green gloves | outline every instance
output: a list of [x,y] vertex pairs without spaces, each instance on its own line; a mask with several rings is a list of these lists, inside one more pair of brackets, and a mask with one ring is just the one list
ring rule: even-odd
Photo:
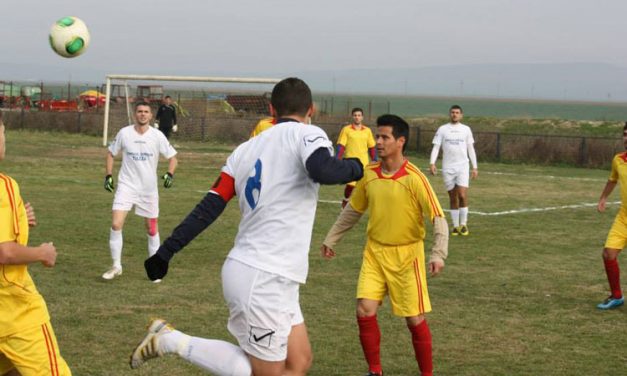
[[105,177],[104,188],[104,189],[110,192],[113,192],[115,188],[114,186],[114,182],[112,176],[113,175],[108,175]]
[[166,188],[170,188],[172,186],[173,182],[173,174],[172,174],[169,172],[168,172],[162,176],[163,181],[164,179],[164,184],[162,185]]

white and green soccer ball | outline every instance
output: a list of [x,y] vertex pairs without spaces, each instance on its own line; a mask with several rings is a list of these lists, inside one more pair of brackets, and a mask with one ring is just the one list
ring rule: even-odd
[[50,30],[49,39],[51,48],[60,56],[68,58],[72,58],[80,55],[86,51],[90,41],[90,36],[88,28],[83,21],[76,17],[72,16],[68,16],[60,19],[53,24]]

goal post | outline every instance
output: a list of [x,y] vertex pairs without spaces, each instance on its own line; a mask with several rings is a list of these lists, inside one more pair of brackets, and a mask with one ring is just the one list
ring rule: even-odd
[[252,78],[230,77],[215,77],[193,76],[170,76],[148,75],[134,75],[112,74],[106,76],[105,101],[103,132],[103,146],[107,146],[109,125],[111,96],[111,88],[112,82],[120,81],[124,83],[126,95],[127,116],[129,117],[129,122],[131,122],[130,116],[131,112],[130,107],[127,81],[160,81],[183,82],[197,82],[212,83],[235,84],[277,84],[281,79],[271,78]]

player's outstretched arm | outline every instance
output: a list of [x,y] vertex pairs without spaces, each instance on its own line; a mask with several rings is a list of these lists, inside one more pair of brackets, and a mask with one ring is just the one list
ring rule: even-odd
[[356,158],[349,158],[341,160],[333,157],[327,148],[319,148],[309,156],[306,162],[306,168],[310,177],[317,183],[329,185],[336,184],[345,184],[352,181],[360,180],[363,175],[363,166],[360,160]]
[[227,201],[218,194],[213,192],[209,192],[184,220],[175,228],[173,232],[163,243],[159,248],[156,254],[147,259],[144,264],[148,277],[152,280],[161,279],[167,274],[168,264],[174,254],[181,250],[220,216],[226,206]]
[[32,247],[24,246],[12,241],[0,243],[0,264],[5,265],[23,265],[36,262],[40,262],[47,267],[51,267],[55,265],[57,254],[56,249],[52,243],[43,243],[37,247]]
[[434,218],[433,227],[434,237],[429,263],[429,271],[432,276],[438,275],[444,267],[444,261],[448,255],[448,244],[449,236],[448,225],[444,217],[436,216]]
[[598,212],[604,212],[606,208],[606,203],[607,199],[617,184],[617,181],[608,180],[599,200],[597,207]]
[[333,258],[335,255],[334,249],[341,240],[346,232],[348,232],[358,222],[362,215],[363,214],[352,208],[350,202],[342,211],[333,225],[327,234],[321,248],[322,257],[329,259]]

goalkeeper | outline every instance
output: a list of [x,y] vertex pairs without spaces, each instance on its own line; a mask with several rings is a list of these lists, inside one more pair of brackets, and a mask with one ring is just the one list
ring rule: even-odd
[[123,245],[122,231],[128,212],[135,206],[135,214],[145,218],[148,242],[148,256],[154,255],[161,244],[158,229],[159,201],[156,172],[160,155],[169,160],[167,173],[162,176],[164,188],[170,188],[173,183],[174,174],[178,162],[175,156],[177,152],[170,144],[164,134],[150,126],[152,112],[148,102],[137,102],[135,106],[135,123],[121,129],[109,147],[106,159],[106,173],[104,188],[111,193],[115,189],[112,175],[115,156],[121,152],[123,156],[112,208],[112,223],[110,231],[109,242],[112,261],[112,267],[103,274],[102,278],[109,280],[122,274],[121,256]]
[[369,369],[369,376],[383,375],[380,357],[380,332],[377,320],[377,311],[385,295],[389,295],[393,313],[404,318],[412,337],[413,348],[422,376],[433,375],[431,333],[424,316],[431,308],[427,287],[424,247],[423,242],[426,232],[423,215],[433,222],[434,241],[428,266],[429,271],[433,277],[442,271],[448,251],[448,227],[441,207],[426,177],[412,164],[404,158],[403,153],[409,137],[409,126],[403,119],[394,115],[383,115],[377,119],[376,147],[380,162],[371,164],[364,169],[364,176],[357,184],[347,205],[327,235],[321,248],[322,256],[328,259],[335,257],[335,247],[345,233],[353,227],[366,210],[370,210],[367,231],[367,237],[357,289],[357,317],[360,341]]

